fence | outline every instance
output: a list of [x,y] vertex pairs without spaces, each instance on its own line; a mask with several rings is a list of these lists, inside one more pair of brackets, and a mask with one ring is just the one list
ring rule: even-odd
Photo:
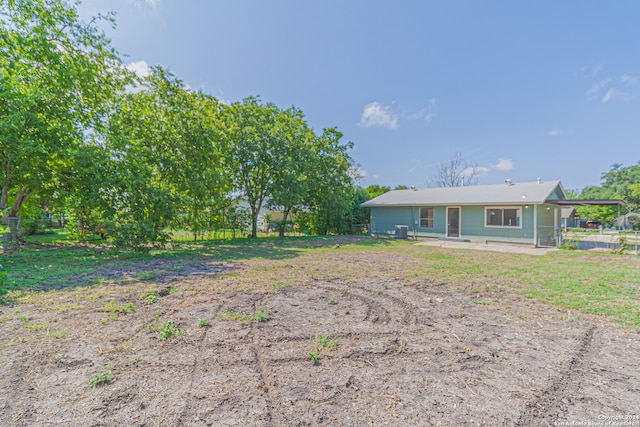
[[607,250],[615,252],[621,252],[625,250],[635,254],[639,254],[640,244],[640,236],[638,231],[620,231],[616,230],[608,231],[572,231],[563,232],[562,241],[564,246],[576,249],[587,250],[597,249],[598,250]]
[[562,242],[562,232],[561,227],[549,226],[538,226],[538,232],[536,245],[539,247],[559,247]]

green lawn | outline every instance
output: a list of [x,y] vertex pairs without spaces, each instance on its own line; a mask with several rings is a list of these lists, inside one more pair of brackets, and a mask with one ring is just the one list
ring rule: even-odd
[[[504,286],[532,300],[568,309],[605,316],[622,324],[640,329],[640,257],[633,255],[618,255],[577,251],[557,251],[544,256],[535,256],[494,252],[444,249],[415,245],[411,242],[384,239],[327,237],[309,237],[258,239],[242,239],[201,242],[179,242],[170,248],[143,253],[128,251],[116,252],[98,243],[91,246],[56,242],[49,236],[44,244],[35,247],[34,242],[18,252],[5,254],[2,263],[8,274],[6,301],[26,293],[67,287],[92,286],[100,283],[101,271],[115,267],[134,271],[141,266],[163,260],[166,268],[178,270],[186,265],[212,261],[221,263],[254,260],[243,276],[249,277],[266,291],[281,286],[307,283],[310,277],[320,271],[327,272],[321,277],[349,282],[366,278],[371,269],[351,268],[349,263],[338,265],[331,260],[337,256],[350,257],[365,262],[368,251],[385,252],[390,257],[402,257],[402,265],[389,265],[398,270],[395,274],[408,282],[419,279],[455,285],[457,289],[488,289],[497,285]],[[137,274],[137,278],[154,277],[154,272]],[[275,271],[272,279],[266,273],[270,270]]]

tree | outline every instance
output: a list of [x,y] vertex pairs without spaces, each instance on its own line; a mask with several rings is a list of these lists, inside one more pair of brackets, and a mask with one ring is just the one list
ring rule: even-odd
[[[618,199],[625,200],[627,204],[626,211],[633,212],[637,211],[640,206],[640,194],[634,190],[640,181],[640,161],[636,165],[624,167],[620,164],[615,164],[611,166],[609,171],[602,174],[601,182],[601,186],[590,186],[583,189],[578,198],[585,199]],[[618,213],[618,208],[614,206],[588,206],[586,207],[580,207],[576,209],[577,214],[582,218],[594,219],[610,224],[614,221]]]
[[335,128],[326,128],[314,141],[314,156],[311,163],[313,173],[310,178],[309,192],[306,205],[310,208],[312,229],[316,234],[327,234],[331,232],[341,234],[350,233],[354,220],[351,216],[353,202],[354,188],[350,172],[353,166],[353,161],[347,152],[354,144],[350,142],[344,144],[341,142],[342,134]]
[[149,243],[161,243],[169,238],[168,230],[173,227],[184,228],[191,231],[195,239],[204,233],[215,213],[230,203],[227,199],[230,183],[224,161],[226,149],[223,145],[221,113],[222,106],[212,96],[184,89],[182,82],[169,72],[159,67],[153,67],[150,75],[144,79],[139,91],[125,95],[117,105],[110,118],[106,144],[114,179],[102,179],[105,222],[117,244],[141,247]]
[[118,55],[104,34],[97,26],[97,21],[104,20],[114,23],[111,16],[98,16],[87,24],[80,23],[76,9],[64,0],[7,0],[0,3],[0,119],[0,158],[2,162],[0,208],[6,211],[6,216],[17,216],[24,202],[35,193],[53,192],[56,187],[53,183],[57,179],[64,179],[73,165],[69,160],[83,143],[86,136],[100,127],[103,114],[108,110],[110,102],[126,83],[125,72]]
[[313,148],[314,133],[308,126],[301,111],[292,107],[279,114],[277,121],[278,129],[277,133],[280,147],[279,167],[273,173],[270,195],[269,208],[282,210],[283,218],[279,225],[279,236],[283,238],[288,222],[289,216],[303,209],[305,198],[309,190],[310,181],[309,177],[313,172],[313,159],[315,155]]
[[234,184],[247,200],[251,214],[252,221],[251,228],[251,238],[257,237],[257,221],[260,210],[263,206],[266,198],[271,194],[274,183],[274,176],[280,171],[284,170],[289,162],[286,155],[287,149],[281,144],[286,138],[282,136],[284,131],[281,119],[282,113],[274,103],[261,104],[257,97],[249,97],[240,102],[233,103],[228,110],[226,132],[228,146],[230,166],[234,172]]
[[476,185],[478,181],[480,173],[480,168],[474,164],[471,165],[463,158],[461,153],[455,152],[449,160],[440,164],[432,179],[435,185],[439,187],[458,187],[463,186]]

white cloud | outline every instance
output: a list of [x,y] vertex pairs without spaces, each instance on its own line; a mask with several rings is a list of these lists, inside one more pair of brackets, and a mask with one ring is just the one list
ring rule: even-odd
[[428,100],[428,104],[426,107],[415,113],[410,114],[406,117],[411,120],[423,120],[430,123],[436,115],[434,109],[437,103],[437,98],[432,98]]
[[614,100],[627,101],[631,100],[634,97],[630,94],[614,88],[610,88],[604,95],[601,100],[603,104]]
[[496,165],[494,165],[494,169],[501,171],[506,171],[513,170],[514,166],[513,161],[509,159],[500,159]]
[[605,79],[601,80],[598,82],[592,85],[590,89],[587,91],[587,95],[591,96],[595,94],[608,85],[612,80],[609,76]]
[[358,125],[362,127],[377,127],[398,128],[398,116],[392,112],[390,107],[381,104],[377,102],[373,102],[366,105],[364,108]]
[[548,132],[548,135],[553,137],[558,136],[564,133],[563,132],[561,129],[553,129]]
[[622,83],[626,83],[632,85],[633,85],[637,84],[640,79],[636,76],[632,76],[628,74],[624,73],[620,78],[620,80]]
[[142,60],[143,61],[138,61],[127,64],[126,67],[129,70],[134,72],[138,77],[143,78],[147,77],[151,72],[150,67],[146,61]]
[[161,0],[128,0],[132,3],[137,7],[148,6],[154,9],[160,4]]

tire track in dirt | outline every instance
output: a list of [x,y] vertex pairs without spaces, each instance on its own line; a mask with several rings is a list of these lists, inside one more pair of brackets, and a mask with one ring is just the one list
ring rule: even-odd
[[579,371],[582,371],[591,358],[593,345],[594,340],[598,340],[598,335],[595,326],[590,326],[582,335],[573,353],[565,367],[550,383],[548,387],[541,391],[540,396],[530,400],[526,405],[516,425],[519,426],[528,426],[533,424],[534,422],[539,425],[552,425],[554,421],[558,421],[562,415],[566,414],[566,410],[568,405],[564,403],[566,392],[576,390],[572,385],[579,381]]
[[[194,381],[201,365],[204,363],[204,359],[202,355],[204,350],[204,342],[208,332],[208,328],[203,328],[200,338],[196,340],[195,350],[197,350],[194,355],[193,364],[190,370],[188,383],[184,386],[184,390],[183,394],[185,402],[177,418],[176,423],[177,426],[191,425],[189,420],[193,420],[197,415],[197,405],[194,405],[195,398],[191,391],[193,387]],[[214,311],[216,316],[217,316],[223,304],[218,304],[213,311]]]
[[[259,338],[256,332],[256,327],[252,321],[250,324],[251,348],[253,354],[254,364],[258,370],[258,386],[261,391],[266,404],[266,418],[267,426],[273,426],[273,412],[275,409],[272,401],[269,395],[269,389],[266,382],[265,368],[260,348],[261,348]],[[258,310],[256,301],[253,302],[253,311],[255,312]],[[264,301],[262,297],[259,301]]]

